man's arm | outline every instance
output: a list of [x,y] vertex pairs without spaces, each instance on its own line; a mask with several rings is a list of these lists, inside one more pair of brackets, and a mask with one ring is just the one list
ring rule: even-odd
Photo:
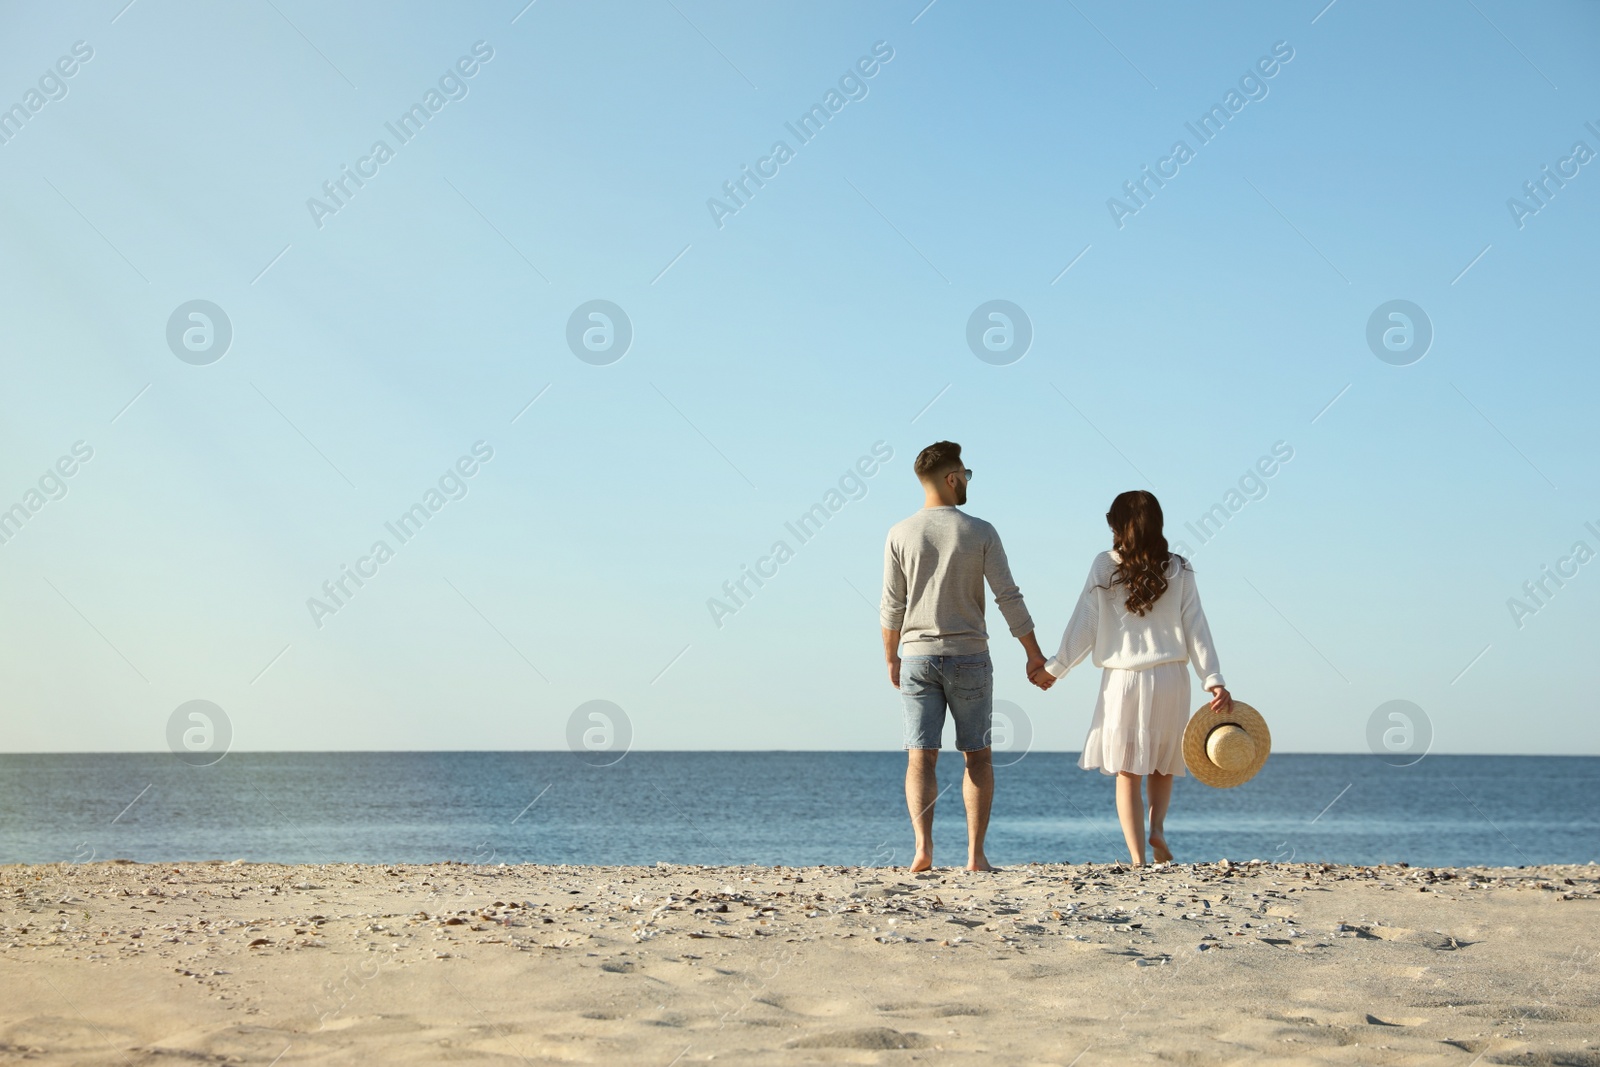
[[[1047,661],[1039,645],[1033,630],[1019,638],[1027,657],[1026,671],[1031,680],[1037,670],[1043,667]],[[1048,688],[1048,685],[1042,687]]]
[[995,597],[995,601],[1011,632],[1021,643],[1027,656],[1027,672],[1030,676],[1045,663],[1046,659],[1039,646],[1034,631],[1034,625],[1019,589],[1011,575],[1007,558],[997,532],[992,542],[987,547],[984,558],[984,575]]
[[880,603],[880,621],[885,654],[891,683],[895,688],[899,689],[901,659],[899,649],[902,625],[907,605],[907,580],[903,569],[896,555],[892,536],[885,543],[883,590]]
[[892,686],[898,689],[900,685],[901,660],[899,649],[901,634],[899,630],[892,630],[884,628],[882,633],[885,655],[888,667],[889,675]]

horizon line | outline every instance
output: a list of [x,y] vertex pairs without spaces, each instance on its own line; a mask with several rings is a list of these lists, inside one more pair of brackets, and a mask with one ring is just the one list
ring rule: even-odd
[[[577,756],[582,754],[567,748],[440,749],[258,749],[230,750],[214,762],[219,762],[228,755],[351,754],[375,755],[404,754],[469,754],[566,753]],[[617,760],[633,754],[883,754],[903,753],[905,749],[628,749]],[[169,750],[145,749],[141,750],[21,750],[0,752],[0,757],[21,756],[176,755]],[[1588,753],[1430,751],[1418,757],[1416,762],[1431,756],[1475,756],[1517,758],[1600,758],[1600,752]],[[1273,756],[1351,756],[1382,758],[1369,751],[1290,751],[1274,750]],[[1082,750],[1028,749],[1011,765],[1030,754],[1081,755]],[[1013,755],[1009,750],[998,750],[997,755]],[[940,749],[956,754],[960,751]]]

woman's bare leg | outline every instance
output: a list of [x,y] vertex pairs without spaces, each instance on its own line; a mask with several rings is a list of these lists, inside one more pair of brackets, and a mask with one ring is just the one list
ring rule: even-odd
[[1157,863],[1171,862],[1173,858],[1164,836],[1164,818],[1169,805],[1173,787],[1173,775],[1153,773],[1149,775],[1149,825],[1148,840],[1151,848],[1153,861]]
[[1144,807],[1142,793],[1142,776],[1121,771],[1117,777],[1116,796],[1119,819],[1133,864],[1139,866],[1145,864]]

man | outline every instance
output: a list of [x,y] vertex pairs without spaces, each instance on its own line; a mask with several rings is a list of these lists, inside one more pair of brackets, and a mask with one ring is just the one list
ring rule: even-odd
[[915,836],[914,872],[931,869],[936,765],[947,707],[955,724],[956,746],[966,759],[963,797],[968,818],[968,870],[990,871],[983,847],[993,798],[993,772],[990,747],[993,681],[984,616],[983,584],[986,579],[1012,635],[1024,645],[1030,676],[1045,662],[1020,591],[1012,579],[1001,542],[993,526],[961,511],[973,472],[963,466],[959,444],[942,440],[922,450],[913,466],[925,492],[924,508],[891,528],[886,542],[884,588],[879,612],[890,681],[903,695],[907,757],[906,796]]

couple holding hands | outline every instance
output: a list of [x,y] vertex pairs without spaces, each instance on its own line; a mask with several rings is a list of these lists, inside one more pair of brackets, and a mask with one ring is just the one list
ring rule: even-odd
[[[1183,741],[1190,710],[1190,663],[1213,698],[1210,708],[1219,714],[1232,709],[1188,560],[1168,550],[1160,504],[1145,490],[1118,494],[1107,515],[1113,547],[1097,556],[1056,653],[1046,659],[994,526],[962,511],[973,472],[963,465],[959,444],[940,440],[921,451],[913,467],[926,495],[922,510],[891,527],[886,544],[880,619],[890,681],[902,694],[908,762],[905,793],[915,836],[914,872],[931,868],[936,765],[946,713],[954,720],[956,746],[966,759],[963,787],[968,832],[968,870],[992,870],[983,851],[994,789],[990,742],[994,680],[984,619],[984,582],[988,584],[1010,631],[1026,649],[1028,680],[1046,691],[1087,655],[1104,672],[1080,767],[1116,776],[1118,815],[1133,864],[1144,864],[1147,843],[1156,863],[1172,860],[1163,829],[1174,777],[1185,773]],[[1147,809],[1143,785],[1149,777]]]

